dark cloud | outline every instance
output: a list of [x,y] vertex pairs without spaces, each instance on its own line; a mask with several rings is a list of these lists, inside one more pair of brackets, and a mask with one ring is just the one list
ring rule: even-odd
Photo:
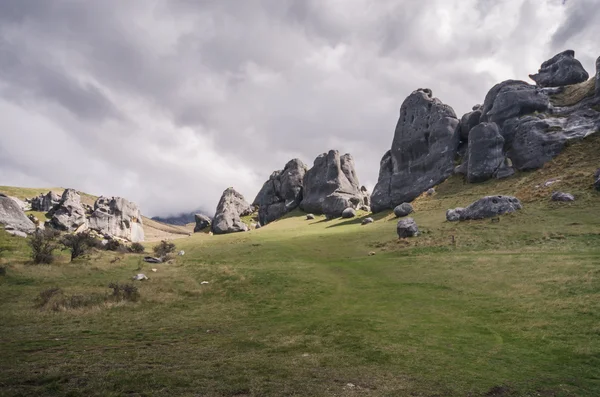
[[125,196],[140,203],[148,215],[174,213],[200,207],[214,207],[223,188],[234,185],[251,200],[271,171],[281,167],[293,156],[311,164],[317,155],[332,148],[354,154],[361,181],[372,187],[376,181],[380,157],[390,146],[401,102],[415,88],[428,87],[460,115],[482,101],[489,87],[506,78],[526,79],[546,59],[566,46],[575,50],[587,69],[593,68],[598,34],[591,0],[534,2],[530,0],[432,0],[427,2],[384,0],[226,0],[204,1],[182,0],[80,2],[68,0],[7,0],[0,2],[0,184],[61,185],[97,193]]

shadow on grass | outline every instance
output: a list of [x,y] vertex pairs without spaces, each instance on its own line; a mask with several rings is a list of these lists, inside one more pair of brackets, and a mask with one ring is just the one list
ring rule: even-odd
[[[362,224],[363,220],[370,217],[375,221],[379,221],[385,219],[390,213],[390,211],[384,211],[376,214],[372,214],[368,213],[361,216],[358,216],[336,224],[328,226],[326,227],[328,228],[358,224]],[[366,224],[365,227],[368,227],[369,224]],[[393,220],[395,219],[390,219]]]

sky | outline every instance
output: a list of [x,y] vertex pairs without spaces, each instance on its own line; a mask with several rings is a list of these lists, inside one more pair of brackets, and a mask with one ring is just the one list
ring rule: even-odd
[[213,213],[222,191],[232,185],[251,202],[268,176],[296,156],[311,166],[316,156],[333,148],[353,155],[359,180],[370,189],[376,184],[381,156],[390,148],[401,104],[417,88],[430,88],[436,97],[453,107],[459,117],[481,102],[492,85],[509,78],[528,81],[543,61],[566,49],[573,49],[590,75],[595,73],[595,60],[600,54],[600,8],[597,0],[102,0],[1,0],[0,5],[0,185],[36,187],[67,186],[96,195],[121,196],[138,203],[146,216],[169,215],[201,208]]

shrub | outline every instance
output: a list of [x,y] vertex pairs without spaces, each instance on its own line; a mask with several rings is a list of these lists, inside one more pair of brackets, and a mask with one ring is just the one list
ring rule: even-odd
[[164,240],[162,240],[158,245],[153,248],[155,255],[159,257],[164,259],[169,257],[169,253],[170,254],[174,252],[176,248],[174,243]]
[[39,308],[54,311],[61,311],[88,307],[100,305],[109,302],[114,302],[129,301],[134,302],[138,300],[140,295],[137,287],[132,284],[126,283],[127,284],[111,283],[108,287],[113,291],[110,293],[93,293],[85,295],[81,294],[66,295],[60,288],[56,287],[49,288],[44,290],[39,293],[35,300],[36,304]]
[[109,240],[108,241],[104,246],[105,249],[111,251],[118,251],[122,249],[122,245],[120,241],[113,239]]
[[130,251],[134,253],[144,253],[145,249],[145,247],[141,244],[137,242],[133,242],[130,247]]
[[0,276],[5,276],[6,274],[6,267],[2,266],[0,266]]
[[41,291],[36,299],[38,306],[43,307],[47,305],[53,297],[57,295],[62,294],[62,290],[60,288],[56,287],[52,287],[45,290]]
[[89,232],[87,231],[74,234],[65,235],[61,241],[64,246],[71,251],[71,261],[85,254],[89,248],[95,246],[95,239],[91,236]]
[[53,251],[58,247],[56,240],[58,236],[58,232],[52,229],[38,230],[32,234],[28,241],[28,243],[32,249],[31,256],[34,264],[49,264],[53,263],[54,259]]
[[111,296],[112,300],[119,301],[130,301],[134,302],[137,301],[140,295],[137,287],[132,284],[128,283],[124,284],[120,284],[115,282],[116,283],[110,283],[108,287],[113,290]]

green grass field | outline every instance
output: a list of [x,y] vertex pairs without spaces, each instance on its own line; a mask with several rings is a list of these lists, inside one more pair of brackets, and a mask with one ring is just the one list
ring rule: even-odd
[[[43,395],[142,396],[600,396],[600,194],[590,188],[597,159],[585,157],[599,148],[598,138],[580,146],[570,147],[565,155],[538,172],[522,174],[503,181],[466,186],[455,176],[437,188],[435,196],[416,199],[414,217],[422,232],[418,238],[398,240],[395,233],[396,220],[387,213],[375,215],[376,223],[360,226],[360,219],[326,221],[323,216],[308,222],[299,211],[258,230],[219,237],[201,233],[174,242],[187,253],[170,264],[146,265],[138,255],[95,252],[71,264],[66,253],[52,266],[30,266],[25,241],[0,232],[0,247],[8,248],[1,259],[7,275],[0,276],[0,396]],[[105,303],[83,308],[56,312],[37,308],[35,299],[42,290],[56,286],[71,294],[104,294],[110,281],[126,282],[139,271],[151,278],[138,284],[141,296],[139,302]],[[465,205],[484,194],[513,193],[524,201],[524,209],[493,224],[488,220],[457,223],[445,222],[445,209]],[[554,188],[566,188],[579,198],[575,203],[551,203],[548,197]],[[549,188],[534,188],[553,176],[564,179]]]

